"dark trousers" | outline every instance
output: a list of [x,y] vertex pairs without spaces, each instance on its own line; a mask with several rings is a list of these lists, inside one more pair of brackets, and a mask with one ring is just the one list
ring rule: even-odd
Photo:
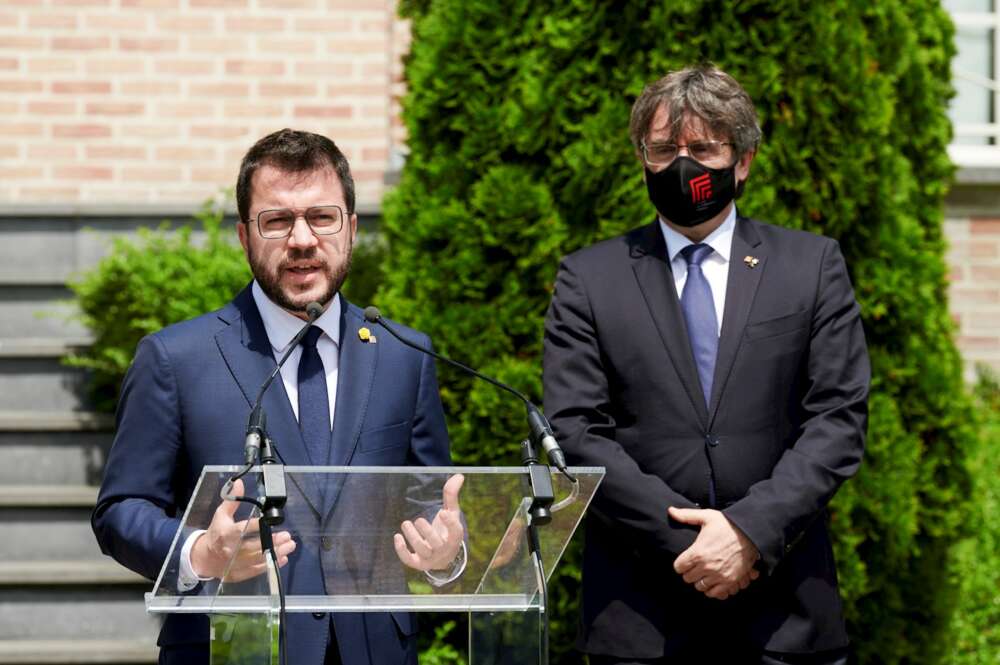
[[848,661],[847,649],[807,654],[789,654],[772,652],[720,650],[712,647],[702,651],[688,649],[681,653],[657,659],[635,659],[589,655],[589,665],[770,665],[847,665]]

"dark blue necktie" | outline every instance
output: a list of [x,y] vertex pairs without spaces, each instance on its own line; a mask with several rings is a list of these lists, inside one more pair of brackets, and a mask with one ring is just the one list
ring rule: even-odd
[[319,327],[311,326],[301,341],[302,352],[298,367],[298,412],[300,429],[312,462],[317,465],[327,465],[329,458],[331,432],[328,394],[325,369],[316,347],[317,340],[323,332]]
[[704,244],[688,245],[680,251],[687,264],[687,275],[681,298],[681,303],[686,323],[689,338],[704,395],[706,405],[710,404],[713,377],[717,354],[719,338],[716,313],[711,288],[702,271],[701,264],[713,251],[712,247]]

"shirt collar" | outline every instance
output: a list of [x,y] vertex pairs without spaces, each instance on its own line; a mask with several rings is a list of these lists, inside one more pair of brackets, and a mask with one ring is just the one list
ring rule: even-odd
[[[708,244],[727,264],[730,258],[732,243],[736,220],[736,206],[733,205],[723,223],[703,240],[701,244]],[[673,262],[684,247],[694,244],[686,237],[669,226],[658,216],[659,224],[665,240],[669,261]]]
[[[275,353],[284,353],[294,337],[304,324],[303,320],[293,315],[275,303],[266,296],[255,279],[252,285],[252,295],[260,313],[268,339]],[[319,327],[331,338],[335,345],[339,346],[341,301],[339,293],[334,296],[329,308],[312,324]]]

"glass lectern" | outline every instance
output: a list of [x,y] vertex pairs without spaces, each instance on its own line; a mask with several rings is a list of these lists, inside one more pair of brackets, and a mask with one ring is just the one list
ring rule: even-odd
[[[545,611],[538,568],[529,552],[530,492],[525,467],[295,467],[283,467],[287,499],[277,531],[289,531],[297,547],[280,573],[286,612],[469,612],[469,665],[544,664],[542,629]],[[183,580],[180,571],[180,550],[191,532],[208,528],[228,480],[243,467],[205,466],[153,591],[145,596],[149,613],[203,613],[211,616],[213,665],[277,665],[280,606],[278,579],[273,567],[251,579]],[[432,519],[441,506],[443,484],[456,473],[465,476],[459,497],[465,534],[462,550],[449,569],[427,573],[403,566],[392,542],[405,520]],[[576,484],[552,469],[555,496],[551,522],[536,528],[545,578],[552,574],[604,474],[603,468],[571,468]],[[253,525],[259,509],[241,502],[235,519],[248,520],[243,539],[260,541]],[[255,467],[243,478],[246,496],[263,496],[261,468]]]

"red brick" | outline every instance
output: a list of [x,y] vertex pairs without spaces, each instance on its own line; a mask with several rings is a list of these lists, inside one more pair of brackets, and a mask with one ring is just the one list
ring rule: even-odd
[[213,35],[211,39],[202,39],[190,40],[187,45],[187,52],[199,54],[209,54],[215,61],[226,54],[240,57],[252,52],[250,36],[225,36]]
[[109,14],[89,15],[85,17],[85,24],[88,29],[103,31],[105,30],[139,32],[145,32],[148,28],[148,23],[147,16],[143,14],[128,13],[124,14],[119,13],[117,14]]
[[359,23],[360,32],[365,33],[386,33],[389,29],[389,22],[384,18],[370,18],[368,19],[361,19]]
[[44,132],[44,125],[40,123],[22,122],[6,122],[0,121],[0,136],[5,136],[21,138],[42,136]]
[[387,68],[385,62],[366,62],[361,65],[361,74],[363,79],[370,83],[388,83]]
[[85,147],[85,157],[89,160],[93,159],[102,160],[145,160],[147,157],[147,148],[139,146],[105,145],[89,145]]
[[181,5],[180,0],[120,0],[122,8],[160,9],[178,9]]
[[319,46],[318,39],[313,37],[297,37],[289,38],[259,37],[257,41],[257,50],[266,53],[281,53],[291,55],[313,55],[319,52]]
[[203,162],[215,160],[216,156],[216,150],[212,148],[195,147],[187,146],[164,146],[155,148],[155,161],[162,161]]
[[327,9],[342,9],[365,10],[372,10],[385,11],[384,3],[376,0],[325,0]]
[[44,168],[40,165],[17,165],[15,166],[0,166],[0,181],[39,179],[44,176]]
[[246,127],[230,124],[224,125],[195,125],[190,128],[190,134],[192,138],[216,139],[227,140],[248,136],[250,130]]
[[295,107],[293,115],[297,118],[305,118],[309,117],[316,118],[347,118],[352,116],[352,109],[348,106],[304,106],[300,105]]
[[216,25],[216,16],[210,16],[178,14],[174,15],[160,16],[156,17],[156,25],[159,30],[165,32],[180,32],[186,34],[194,32],[210,32],[214,30]]
[[84,165],[77,165],[75,166],[58,166],[53,169],[53,175],[55,179],[59,180],[63,179],[68,180],[110,180],[113,176],[113,171],[112,167]]
[[964,275],[963,270],[961,266],[953,266],[951,269],[947,278],[950,283],[956,283],[962,281]]
[[1000,235],[1000,218],[971,218],[969,226],[971,235]]
[[162,75],[177,75],[186,76],[199,75],[206,76],[215,74],[217,72],[216,63],[211,60],[200,59],[198,60],[163,60],[157,59],[155,63],[155,73]]
[[46,41],[44,37],[33,35],[4,35],[0,41],[0,49],[12,51],[41,50],[46,47]]
[[87,37],[73,36],[75,37],[52,37],[52,49],[58,51],[87,51],[106,50],[111,47],[111,42],[110,38],[105,36]]
[[0,159],[17,159],[20,154],[20,149],[18,144],[12,143],[5,144],[0,142]]
[[975,351],[987,351],[1000,350],[1000,337],[994,336],[980,336],[962,335],[957,338],[957,345],[962,352]]
[[71,14],[56,14],[45,13],[41,14],[32,14],[28,16],[28,29],[75,29],[78,25],[77,17]]
[[108,7],[112,6],[111,0],[51,0],[55,6],[80,7]]
[[236,9],[245,9],[249,8],[249,0],[189,0],[190,7],[194,9],[205,8]]
[[190,96],[197,98],[212,97],[234,97],[245,98],[249,96],[250,92],[250,87],[249,83],[234,83],[219,82],[215,83],[210,83],[192,84],[190,87]]
[[157,80],[144,80],[142,81],[134,81],[122,82],[119,87],[120,91],[123,95],[147,96],[178,96],[182,90],[179,82],[174,80],[169,81]]
[[156,113],[159,117],[170,118],[190,118],[194,117],[207,118],[215,116],[215,108],[212,104],[208,104],[195,102],[178,102],[162,103],[157,103]]
[[116,74],[143,75],[147,73],[147,67],[145,59],[133,56],[125,57],[120,55],[110,58],[95,58],[87,57],[84,63],[86,74],[90,76],[104,76]]
[[0,71],[16,71],[19,67],[19,60],[16,58],[0,58]]
[[153,53],[176,52],[179,47],[179,39],[175,38],[131,38],[121,37],[118,44],[123,52],[148,52]]
[[111,136],[111,129],[109,125],[101,124],[70,124],[66,125],[53,125],[52,129],[54,138],[107,138]]
[[78,153],[77,146],[73,144],[55,144],[46,143],[42,144],[32,144],[28,146],[28,159],[33,160],[71,160],[75,161],[78,157]]
[[87,103],[85,112],[89,115],[99,115],[122,116],[139,115],[143,113],[145,109],[144,103],[109,102],[107,103]]
[[76,73],[79,69],[79,59],[73,58],[62,58],[32,57],[26,59],[27,71],[31,74],[52,74],[54,73],[63,74]]
[[244,74],[256,77],[284,75],[285,70],[284,62],[276,61],[233,60],[227,60],[225,64],[226,74],[235,75],[240,75]]
[[278,16],[273,17],[255,16],[242,16],[230,15],[225,17],[224,23],[226,32],[233,33],[240,33],[259,32],[263,33],[282,32],[285,28],[285,18]]
[[179,167],[130,167],[122,171],[122,180],[126,182],[174,182],[183,180],[183,170]]
[[373,85],[365,84],[348,84],[334,83],[326,86],[326,93],[328,97],[334,98],[344,96],[368,96],[382,98],[387,97],[387,86],[378,84]]
[[22,109],[20,102],[13,98],[6,99],[0,99],[0,117],[4,116],[8,116],[10,117],[20,113]]
[[1000,288],[1000,266],[972,266],[971,271],[972,281],[980,284],[984,282],[990,282],[998,284],[998,288]]
[[260,8],[269,9],[314,9],[318,8],[318,0],[258,0],[257,4]]
[[23,13],[7,12],[0,12],[0,28],[12,28],[16,29],[20,27],[20,18]]
[[80,195],[80,187],[62,186],[57,187],[24,187],[19,189],[19,198],[26,201],[43,201],[47,202],[58,201],[75,201],[79,199]]
[[57,81],[52,83],[52,91],[56,94],[109,94],[111,91],[111,83],[108,81]]
[[386,53],[388,46],[388,41],[383,36],[382,38],[352,39],[343,39],[331,40],[327,42],[327,52],[335,54],[349,54],[355,56],[359,55],[382,54]]
[[295,97],[314,97],[318,95],[318,88],[315,84],[307,83],[259,83],[258,90],[261,97],[276,97],[280,98]]
[[970,304],[995,304],[1000,303],[1000,288],[952,288],[950,291],[950,297],[952,308],[959,304],[965,305]]
[[326,60],[308,60],[295,62],[294,71],[297,76],[317,76],[343,78],[348,78],[353,76],[355,72],[354,64],[349,62],[333,62]]
[[318,32],[327,37],[340,37],[355,34],[352,22],[348,19],[337,16],[312,16],[296,18],[292,27],[296,33],[303,32]]
[[77,112],[77,103],[73,101],[58,101],[40,100],[38,101],[30,101],[27,105],[27,110],[29,114],[48,115],[75,115]]
[[178,126],[169,124],[139,125],[130,124],[121,126],[119,130],[122,137],[129,138],[154,139],[171,138],[176,138],[181,136],[181,130]]
[[41,93],[44,87],[42,81],[36,80],[12,79],[2,79],[0,82],[0,93]]
[[197,167],[192,169],[191,174],[192,180],[196,182],[205,182],[221,184],[228,184],[236,179],[236,173],[237,167]]
[[282,104],[252,103],[235,103],[229,102],[225,104],[223,111],[223,116],[229,118],[269,118],[282,117],[286,114]]

